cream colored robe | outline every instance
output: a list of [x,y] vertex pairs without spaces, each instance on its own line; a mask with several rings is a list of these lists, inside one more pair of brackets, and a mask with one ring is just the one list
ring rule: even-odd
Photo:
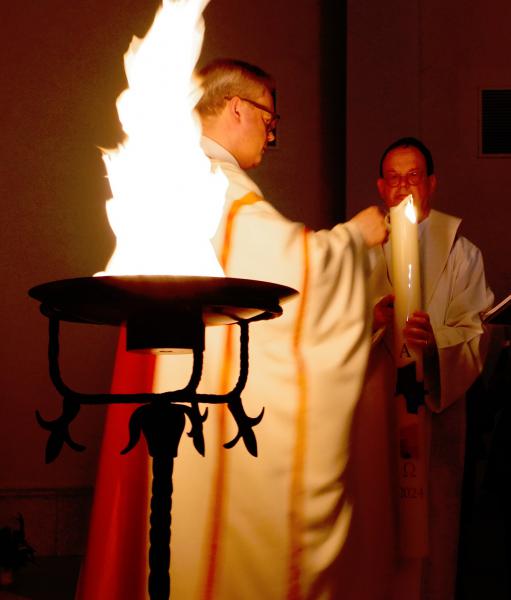
[[[229,183],[225,217],[235,201],[254,193],[259,201],[242,207],[233,221],[232,244],[226,275],[257,279],[288,285],[300,291],[299,296],[285,304],[282,318],[250,325],[250,366],[248,383],[242,396],[246,412],[255,417],[265,407],[264,419],[255,429],[259,457],[252,457],[241,442],[228,451],[220,446],[236,434],[231,415],[227,414],[227,433],[219,440],[222,409],[211,405],[205,426],[206,458],[197,454],[189,438],[183,436],[175,464],[172,521],[172,597],[178,600],[300,600],[338,600],[349,582],[340,577],[339,563],[350,527],[353,498],[346,479],[352,418],[361,390],[369,348],[369,317],[366,293],[366,251],[360,233],[352,223],[338,225],[329,231],[307,232],[303,226],[285,219],[263,199],[260,190],[233,161],[213,162],[226,173]],[[205,367],[199,391],[219,392],[226,329],[239,329],[235,326],[228,328],[207,328]],[[155,386],[157,390],[173,389],[186,381],[177,377],[188,357],[169,356],[157,359]],[[220,254],[225,232],[225,218],[214,241]],[[236,367],[230,376],[233,383],[237,377]],[[213,522],[218,526],[216,537],[213,531]]]
[[[356,465],[356,507],[353,532],[356,549],[351,558],[354,562],[364,560],[369,577],[362,581],[357,600],[387,600],[392,599],[453,600],[455,579],[461,487],[464,457],[465,429],[465,409],[464,394],[481,371],[483,359],[483,332],[479,314],[492,304],[493,296],[486,284],[481,253],[471,242],[457,234],[461,220],[433,210],[421,225],[420,244],[424,309],[429,313],[439,351],[440,395],[426,394],[426,400],[431,420],[431,441],[429,453],[429,525],[430,555],[408,580],[404,576],[397,545],[396,503],[397,499],[395,429],[393,404],[396,372],[392,354],[392,331],[387,331],[383,337],[376,336],[370,355],[367,378],[359,407],[356,415],[353,460]],[[389,249],[377,248],[371,256],[373,267],[370,279],[374,303],[392,291],[387,265],[390,255]]]

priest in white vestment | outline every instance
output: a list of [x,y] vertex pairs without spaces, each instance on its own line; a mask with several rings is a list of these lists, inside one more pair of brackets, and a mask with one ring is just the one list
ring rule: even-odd
[[370,284],[374,310],[373,339],[364,391],[356,415],[353,459],[357,486],[355,524],[358,554],[353,555],[353,561],[363,558],[371,575],[360,584],[358,600],[454,600],[455,589],[461,494],[465,441],[465,393],[482,370],[485,346],[480,313],[491,306],[494,298],[486,283],[481,253],[477,247],[459,233],[461,219],[431,209],[431,197],[436,187],[432,156],[428,149],[416,138],[403,138],[388,147],[382,156],[378,189],[387,207],[395,206],[411,193],[419,207],[419,246],[422,276],[423,311],[410,319],[405,329],[408,342],[423,351],[424,357],[427,417],[430,421],[430,443],[426,450],[428,467],[429,551],[425,560],[409,559],[401,555],[398,545],[398,501],[395,402],[396,371],[392,330],[392,308],[393,296],[390,242],[372,250]]
[[[370,344],[370,313],[367,294],[367,247],[381,243],[387,235],[382,213],[374,206],[328,231],[313,232],[284,218],[269,204],[244,170],[259,165],[268,142],[274,139],[275,120],[272,79],[260,69],[239,61],[225,60],[212,63],[201,71],[205,93],[198,106],[204,132],[203,147],[214,168],[223,170],[229,181],[224,213],[213,243],[227,276],[272,281],[298,289],[300,295],[285,304],[283,317],[250,325],[250,365],[247,385],[242,395],[245,412],[255,417],[265,408],[264,418],[255,428],[259,457],[252,457],[241,442],[231,449],[222,448],[237,433],[233,419],[223,406],[211,406],[204,427],[205,457],[199,456],[190,439],[183,435],[174,467],[172,521],[171,596],[177,600],[339,600],[356,578],[342,576],[340,565],[350,530],[353,498],[346,475],[350,456],[351,423],[361,390]],[[87,558],[81,580],[80,600],[141,600],[140,588],[111,584],[126,576],[136,577],[137,559],[123,561],[130,574],[121,572],[117,555],[102,548],[101,539],[115,539],[120,553],[137,553],[143,565],[147,549],[130,542],[130,533],[114,525],[121,514],[128,515],[130,499],[137,487],[136,472],[140,473],[140,493],[145,493],[143,458],[131,468],[100,469]],[[231,388],[237,377],[237,326],[208,328],[201,392],[221,393]],[[151,388],[157,392],[178,388],[189,379],[190,357],[169,356],[156,359]],[[93,583],[94,563],[100,568],[101,583]],[[113,416],[107,424],[106,437],[118,424]],[[123,493],[123,479],[133,482]],[[117,461],[130,461],[130,454]]]

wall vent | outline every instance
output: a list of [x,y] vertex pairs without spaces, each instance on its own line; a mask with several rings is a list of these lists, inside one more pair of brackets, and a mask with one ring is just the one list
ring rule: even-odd
[[480,121],[481,125],[480,140],[480,151],[481,155],[507,155],[511,156],[511,89],[481,89],[480,106]]

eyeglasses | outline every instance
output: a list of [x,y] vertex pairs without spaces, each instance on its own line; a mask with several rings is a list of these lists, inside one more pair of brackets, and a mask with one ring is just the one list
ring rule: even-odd
[[[264,122],[267,134],[272,133],[275,129],[280,118],[280,114],[273,112],[267,107],[248,98],[236,96],[241,100],[250,104],[256,108],[269,114],[271,117],[270,121],[262,121]],[[227,100],[231,100],[234,96],[225,96],[224,99]]]
[[413,170],[403,175],[401,175],[394,172],[386,173],[383,178],[387,184],[391,187],[398,187],[401,183],[402,180],[404,180],[408,186],[415,186],[419,184],[422,180],[424,176],[424,172],[417,170]]

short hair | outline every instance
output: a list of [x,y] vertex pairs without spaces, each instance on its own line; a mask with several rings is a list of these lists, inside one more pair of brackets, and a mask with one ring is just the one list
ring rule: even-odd
[[201,116],[212,116],[218,114],[224,106],[226,97],[241,96],[260,96],[266,90],[273,95],[275,90],[275,85],[273,77],[260,68],[247,62],[233,59],[216,59],[205,66],[197,72],[204,93],[195,107]]
[[425,144],[415,137],[403,137],[390,144],[384,151],[381,157],[379,165],[379,176],[383,178],[383,163],[386,157],[392,150],[403,147],[412,147],[417,149],[424,157],[426,164],[426,171],[428,176],[434,174],[434,164],[431,152],[425,145]]

